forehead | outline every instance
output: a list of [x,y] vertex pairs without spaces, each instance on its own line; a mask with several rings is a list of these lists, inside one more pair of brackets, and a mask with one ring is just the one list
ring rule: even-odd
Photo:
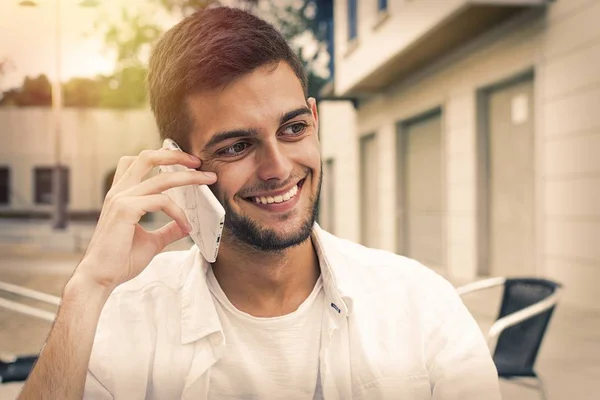
[[254,128],[258,130],[269,127],[278,122],[280,117],[287,112],[307,105],[301,82],[287,63],[281,63],[262,67],[237,79],[224,87],[206,91],[188,97],[188,106],[194,121],[194,127],[190,137],[190,143],[195,147],[209,140],[214,133],[226,130]]

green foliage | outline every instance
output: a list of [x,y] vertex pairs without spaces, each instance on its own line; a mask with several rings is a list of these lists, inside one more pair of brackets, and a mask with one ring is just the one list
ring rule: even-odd
[[3,93],[2,99],[0,102],[0,106],[12,105],[15,106],[50,106],[52,103],[52,94],[51,85],[47,77],[42,74],[35,78],[26,77],[21,88],[9,90]]
[[126,66],[112,76],[103,78],[102,80],[99,106],[105,108],[130,108],[141,107],[146,104],[146,92],[145,83],[146,69],[142,66]]
[[96,107],[99,105],[100,97],[100,89],[99,82],[96,80],[88,78],[74,78],[63,85],[63,103],[65,107],[74,107],[87,108]]
[[35,78],[26,77],[24,81],[20,95],[20,102],[25,103],[23,104],[38,106],[51,105],[52,97],[51,83],[46,76],[42,74]]
[[104,35],[105,46],[116,54],[116,65],[117,73],[127,68],[132,67],[145,66],[145,61],[141,57],[144,50],[149,50],[149,46],[159,37],[163,30],[160,26],[150,20],[150,17],[139,13],[132,13],[123,7],[121,14],[121,21],[119,22],[107,25]]
[[[115,58],[116,69],[112,75],[93,78],[74,78],[63,84],[63,104],[67,107],[93,107],[125,109],[142,107],[147,104],[147,99],[145,83],[147,58],[151,46],[166,29],[157,24],[154,11],[162,11],[177,18],[184,17],[199,9],[224,3],[247,9],[268,20],[275,25],[295,48],[305,67],[308,77],[308,91],[310,96],[316,96],[329,78],[320,74],[315,66],[319,55],[327,50],[325,24],[333,16],[332,0],[281,0],[272,2],[265,0],[148,0],[146,12],[123,7],[120,20],[115,22],[98,20],[97,29],[103,33],[106,48]],[[26,77],[22,87],[5,91],[0,99],[0,106],[10,105],[23,107],[30,106],[51,106],[51,86],[45,74],[35,78]],[[296,39],[308,34],[317,42],[317,50],[308,55],[301,46],[294,45]],[[0,79],[9,63],[0,59]]]
[[[328,81],[328,77],[320,75],[314,66],[318,56],[327,49],[323,22],[332,17],[332,0],[282,0],[278,1],[262,0],[151,0],[148,4],[156,6],[160,10],[179,18],[190,14],[199,9],[221,4],[233,5],[254,12],[272,22],[282,33],[287,40],[293,43],[295,39],[309,32],[318,43],[318,50],[310,55],[303,53],[301,47],[296,49],[306,69],[309,83],[309,96],[316,96],[324,84]],[[118,76],[127,68],[133,67],[143,69],[146,64],[142,56],[148,54],[151,46],[163,32],[165,28],[156,24],[154,15],[145,15],[140,11],[132,14],[123,9],[121,21],[109,23],[105,21],[99,24],[105,33],[105,43],[108,50],[115,54],[117,71],[115,75],[127,90],[108,92],[110,102],[103,99],[102,104],[121,104],[125,106],[130,100],[133,107],[139,105],[138,101],[145,101],[145,86],[138,87],[133,86],[138,82],[144,82],[133,78],[124,80]],[[121,101],[115,98],[121,95],[126,96]],[[142,76],[141,71],[136,71],[135,76]]]

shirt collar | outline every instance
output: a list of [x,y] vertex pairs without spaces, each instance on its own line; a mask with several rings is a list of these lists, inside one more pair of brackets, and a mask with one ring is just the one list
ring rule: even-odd
[[[196,341],[213,333],[218,333],[222,336],[222,328],[207,283],[206,274],[210,265],[202,256],[196,245],[189,250],[189,256],[185,259],[180,278],[181,296],[181,343],[186,344]],[[337,320],[348,317],[352,313],[353,296],[356,292],[357,285],[353,276],[350,265],[339,247],[341,241],[323,230],[315,223],[311,237],[319,258],[324,291],[328,301],[330,310]]]
[[340,240],[320,228],[319,224],[315,224],[312,233],[312,239],[319,258],[324,289],[332,310],[341,318],[345,318],[351,314],[353,305],[353,297],[356,293],[357,286],[349,264],[347,259],[338,247]]
[[221,326],[218,315],[214,306],[211,294],[206,281],[206,273],[210,265],[203,257],[195,244],[190,250],[190,256],[185,260],[185,264],[182,269],[181,284],[181,344],[187,344],[193,342],[215,332],[222,332]]

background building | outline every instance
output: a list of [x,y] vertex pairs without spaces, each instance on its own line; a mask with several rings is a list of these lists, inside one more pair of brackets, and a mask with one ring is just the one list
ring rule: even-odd
[[338,0],[334,2],[335,42],[335,79],[320,103],[323,154],[327,177],[321,222],[337,235],[413,257],[458,282],[489,276],[542,275],[566,285],[565,303],[600,309],[596,287],[600,274],[600,67],[600,0],[519,1],[417,0]]
[[[100,210],[107,190],[110,186],[119,158],[125,155],[135,155],[146,148],[159,148],[161,144],[152,114],[146,109],[121,111],[94,109],[81,110],[70,108],[62,111],[61,116],[61,163],[64,167],[69,212],[72,219],[95,219]],[[54,135],[48,135],[52,130],[53,118],[51,108],[18,108],[6,107],[0,109],[0,126],[3,143],[0,148],[0,212],[4,217],[45,218],[52,210],[52,180],[51,171],[55,163]]]
[[[27,254],[84,251],[93,233],[106,193],[110,187],[118,161],[122,156],[139,154],[143,149],[160,148],[161,144],[153,116],[149,109],[133,109],[123,110],[66,108],[61,113],[61,162],[65,179],[63,188],[67,204],[69,226],[63,230],[52,230],[51,218],[55,209],[52,203],[52,170],[56,163],[56,153],[53,130],[53,111],[47,107],[1,107],[0,112],[0,196],[0,254],[5,251]],[[169,219],[162,213],[153,213],[142,219],[145,224],[155,225],[164,223]],[[177,246],[188,246],[190,240]]]

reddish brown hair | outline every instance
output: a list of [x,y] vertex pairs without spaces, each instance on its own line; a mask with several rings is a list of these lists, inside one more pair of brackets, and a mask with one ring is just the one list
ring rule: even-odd
[[147,79],[150,104],[157,123],[161,138],[172,138],[185,150],[189,151],[188,136],[193,126],[193,121],[186,103],[187,96],[201,91],[221,87],[259,67],[283,61],[290,66],[300,81],[306,96],[307,85],[305,73],[299,59],[279,32],[267,22],[245,11],[227,7],[219,7],[201,10],[184,19],[164,34],[154,48],[150,58]]

